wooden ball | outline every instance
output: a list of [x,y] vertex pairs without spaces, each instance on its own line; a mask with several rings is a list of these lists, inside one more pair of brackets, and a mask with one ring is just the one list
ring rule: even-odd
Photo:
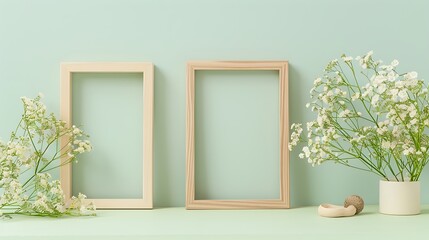
[[363,209],[364,207],[364,203],[363,199],[359,196],[355,195],[350,195],[352,196],[349,196],[345,199],[344,206],[345,207],[347,208],[348,206],[353,205],[356,209],[356,214],[360,213]]

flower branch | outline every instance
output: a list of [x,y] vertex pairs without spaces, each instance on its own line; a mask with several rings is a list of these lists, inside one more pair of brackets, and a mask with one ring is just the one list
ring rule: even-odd
[[[86,196],[82,194],[71,199],[71,203],[68,207],[59,180],[52,180],[49,171],[59,167],[76,161],[79,154],[91,151],[92,147],[86,134],[76,126],[68,127],[64,121],[59,120],[52,114],[46,114],[46,107],[41,101],[42,96],[40,95],[33,99],[22,97],[24,112],[22,117],[7,143],[0,142],[0,186],[1,190],[0,199],[0,216],[8,217],[15,214],[34,216],[42,216],[57,217],[65,215],[95,215],[95,207],[92,203],[87,204],[85,200]],[[64,146],[60,147],[60,137],[69,142]],[[67,160],[60,161],[63,156]]]
[[[382,65],[382,61],[374,61],[372,51],[365,55],[354,58],[342,54],[340,61],[336,59],[328,63],[323,75],[314,81],[310,94],[312,101],[305,106],[317,115],[314,120],[307,123],[307,136],[306,144],[299,155],[314,166],[327,161],[332,161],[350,167],[372,172],[386,180],[409,181],[417,181],[429,160],[428,156],[429,140],[427,134],[429,130],[429,100],[428,89],[423,80],[418,78],[418,74],[414,71],[399,74],[397,68],[400,62],[394,59],[389,65]],[[291,151],[300,141],[304,142],[302,124],[291,124],[292,132],[289,147]],[[355,159],[357,164],[350,164]]]

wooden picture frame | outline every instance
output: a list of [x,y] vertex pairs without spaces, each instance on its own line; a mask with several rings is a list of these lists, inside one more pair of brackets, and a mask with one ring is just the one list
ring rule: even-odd
[[[288,142],[289,131],[288,114],[288,61],[236,61],[226,62],[208,61],[187,62],[187,95],[186,106],[187,110],[186,133],[186,209],[251,209],[274,208],[289,208],[289,167]],[[279,88],[280,124],[279,128],[280,166],[280,199],[234,200],[201,200],[195,199],[195,73],[199,70],[274,70],[279,72]]]
[[[152,184],[153,152],[153,109],[154,87],[154,68],[152,63],[144,62],[134,62],[130,63],[116,62],[84,62],[80,63],[61,63],[61,119],[66,121],[68,127],[72,126],[72,73],[143,73],[143,147],[142,145],[143,153],[143,195],[141,199],[87,199],[88,202],[93,202],[97,208],[104,209],[150,209],[153,207]],[[66,200],[70,199],[72,194],[72,164],[61,165],[60,174],[60,181],[65,194]],[[61,148],[67,149],[67,137],[61,138]],[[66,156],[60,160],[62,163],[67,160]]]

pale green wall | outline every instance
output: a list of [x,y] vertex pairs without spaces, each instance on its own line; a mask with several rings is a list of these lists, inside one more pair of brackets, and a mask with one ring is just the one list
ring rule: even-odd
[[73,73],[72,78],[72,123],[85,130],[90,136],[90,140],[93,144],[93,148],[90,154],[84,154],[79,157],[78,164],[74,164],[72,170],[73,175],[72,182],[72,194],[77,196],[79,192],[83,192],[90,198],[140,198],[143,194],[143,171],[143,148],[143,79],[143,73]]
[[279,128],[279,71],[229,71],[197,70],[195,77],[195,190],[195,199],[280,199],[280,174],[279,167],[280,163]]
[[[304,109],[311,83],[328,61],[344,52],[355,56],[374,49],[375,56],[387,61],[395,58],[400,59],[402,70],[416,70],[424,78],[429,79],[428,55],[429,51],[429,1],[421,0],[394,1],[390,0],[312,0],[261,0],[257,1],[241,0],[234,1],[228,0],[199,1],[195,0],[172,1],[160,0],[147,1],[141,0],[81,0],[75,1],[41,0],[36,1],[0,0],[0,136],[5,140],[18,119],[21,111],[19,97],[24,95],[31,96],[43,91],[49,109],[59,112],[59,63],[65,61],[152,61],[155,65],[155,149],[154,196],[155,206],[183,206],[185,189],[185,65],[187,60],[290,60],[290,122],[309,120],[311,115]],[[346,195],[354,193],[362,195],[368,203],[377,203],[377,177],[330,164],[315,168],[298,159],[295,152],[291,157],[291,196],[292,206],[315,205],[324,202],[341,203]],[[429,203],[428,169],[423,176],[422,192],[424,203]]]

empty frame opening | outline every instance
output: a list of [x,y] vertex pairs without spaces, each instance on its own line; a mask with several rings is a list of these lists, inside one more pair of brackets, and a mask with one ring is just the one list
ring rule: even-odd
[[264,199],[280,199],[280,158],[279,129],[280,123],[279,108],[279,70],[197,70],[195,74],[195,200]]
[[73,164],[72,173],[72,194],[76,196],[80,192],[84,193],[91,199],[141,199],[143,195],[143,133],[143,73],[72,73],[72,121],[74,125],[79,126],[90,135],[90,140],[93,146],[93,152],[79,156],[79,163]]

